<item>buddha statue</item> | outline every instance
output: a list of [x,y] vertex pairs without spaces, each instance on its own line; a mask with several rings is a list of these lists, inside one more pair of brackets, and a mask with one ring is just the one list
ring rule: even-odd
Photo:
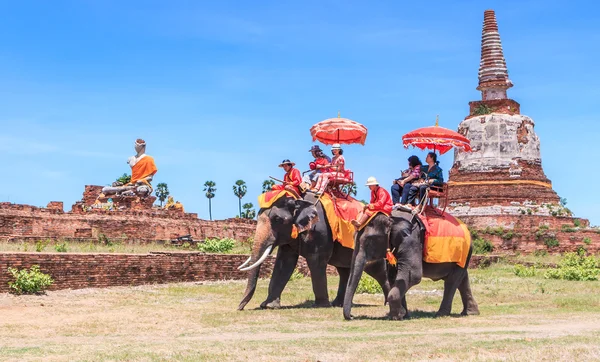
[[114,182],[111,186],[103,187],[102,192],[105,196],[114,195],[118,197],[125,196],[136,196],[144,198],[150,196],[153,190],[151,183],[153,176],[158,172],[153,158],[145,153],[146,147],[145,141],[141,139],[137,139],[134,144],[136,155],[129,157],[127,162],[132,170],[131,178],[130,182],[124,185],[119,182]]

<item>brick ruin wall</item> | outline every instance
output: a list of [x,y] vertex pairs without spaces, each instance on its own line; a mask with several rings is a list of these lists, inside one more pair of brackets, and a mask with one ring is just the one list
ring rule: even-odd
[[231,219],[215,221],[210,221],[199,219],[196,214],[156,209],[147,210],[109,211],[99,209],[84,213],[64,213],[57,203],[52,203],[46,208],[6,203],[0,203],[0,240],[9,241],[21,241],[45,239],[59,239],[69,241],[88,241],[97,240],[101,233],[110,239],[134,242],[144,242],[167,241],[183,235],[191,235],[194,240],[202,240],[212,237],[229,237],[239,240],[244,241],[254,234],[255,224],[254,220],[238,219]]
[[[166,252],[162,253],[136,254],[105,254],[71,253],[66,254],[50,253],[0,253],[0,293],[9,291],[8,282],[13,280],[7,271],[8,267],[29,268],[33,265],[39,265],[41,271],[50,275],[55,280],[49,290],[91,288],[95,287],[126,286],[180,282],[226,280],[243,280],[247,278],[247,272],[238,271],[236,267],[247,259],[247,255],[206,254],[195,252]],[[261,265],[260,278],[270,277],[276,257],[271,256]],[[304,275],[310,275],[305,259],[300,257],[296,268]],[[482,261],[482,257],[474,256],[469,267],[476,267]],[[328,275],[337,275],[336,268],[328,266]],[[240,286],[239,297],[241,297],[245,288]]]
[[587,252],[595,254],[600,253],[600,229],[590,227],[588,220],[570,217],[562,217],[531,215],[480,215],[476,216],[464,216],[458,217],[468,225],[470,229],[476,231],[478,236],[491,242],[494,246],[494,252],[507,253],[531,253],[537,251],[545,251],[549,253],[560,253],[576,251],[580,248],[584,248]]

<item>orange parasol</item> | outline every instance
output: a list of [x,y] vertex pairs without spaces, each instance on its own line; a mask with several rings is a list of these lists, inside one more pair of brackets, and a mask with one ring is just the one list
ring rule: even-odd
[[459,133],[438,125],[438,117],[436,117],[436,126],[420,128],[405,134],[402,138],[404,147],[407,148],[411,145],[422,150],[431,149],[435,151],[439,151],[441,155],[455,147],[466,152],[471,152],[470,140]]
[[345,144],[359,144],[364,145],[367,135],[367,129],[364,125],[346,118],[341,118],[338,111],[338,117],[327,119],[316,124],[309,129],[314,142],[317,140],[327,145],[331,145],[336,143]]

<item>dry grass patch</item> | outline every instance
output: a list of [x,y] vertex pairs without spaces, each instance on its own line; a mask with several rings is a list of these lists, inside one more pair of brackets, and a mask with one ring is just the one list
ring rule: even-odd
[[[600,360],[600,283],[546,280],[541,277],[518,278],[509,265],[497,265],[486,269],[472,271],[472,288],[481,310],[482,316],[433,318],[441,300],[442,283],[427,281],[412,289],[407,300],[413,319],[397,322],[387,320],[382,295],[356,295],[353,313],[357,319],[344,322],[340,308],[316,309],[308,308],[313,297],[310,280],[306,278],[291,281],[282,298],[283,309],[274,311],[256,309],[266,296],[268,281],[261,279],[254,298],[244,312],[235,311],[245,287],[245,282],[186,283],[165,285],[49,292],[47,296],[26,296],[0,295],[0,357],[10,360],[80,360],[151,361],[155,360],[208,361],[223,360],[260,361],[373,361],[438,359],[443,360]],[[330,278],[330,298],[334,295],[337,278]],[[457,295],[453,311],[457,314],[462,309]]]

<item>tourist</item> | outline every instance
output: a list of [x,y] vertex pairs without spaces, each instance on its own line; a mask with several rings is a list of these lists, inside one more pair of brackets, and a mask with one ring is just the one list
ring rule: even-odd
[[329,182],[332,179],[345,176],[345,160],[343,156],[343,151],[339,143],[332,146],[332,153],[334,157],[329,165],[327,165],[331,170],[331,172],[324,172],[318,175],[315,188],[316,192],[318,195],[323,193]]
[[357,219],[352,221],[352,223],[356,228],[360,228],[364,223],[368,221],[371,216],[378,212],[381,212],[388,216],[391,214],[393,205],[390,194],[384,188],[380,187],[375,177],[369,177],[366,184],[371,191],[371,196],[370,203],[364,207],[364,211],[360,214]]
[[391,189],[392,197],[394,205],[400,204],[405,205],[408,203],[410,189],[414,180],[418,180],[421,176],[421,168],[422,164],[420,160],[416,155],[413,155],[408,158],[408,162],[409,168],[402,178],[396,179],[394,184]]
[[328,167],[331,163],[331,158],[325,155],[321,149],[318,145],[315,145],[309,150],[314,158],[314,161],[310,163],[310,170],[314,170],[305,177],[304,182],[310,185],[310,188],[315,188],[316,184],[316,180],[319,175],[324,172],[330,172]]
[[284,183],[280,185],[274,185],[271,189],[276,191],[281,190],[287,190],[293,192],[297,195],[300,195],[299,186],[302,181],[301,173],[298,169],[294,168],[295,164],[288,159],[284,159],[280,165],[278,166],[283,168],[285,172],[284,179]]
[[443,170],[439,166],[439,161],[437,161],[437,155],[434,151],[427,154],[426,161],[427,165],[423,166],[422,171],[425,176],[425,179],[417,185],[413,184],[410,189],[409,193],[408,202],[409,204],[413,202],[418,192],[420,202],[422,202],[425,195],[427,189],[433,186],[441,187],[444,181],[443,176]]

